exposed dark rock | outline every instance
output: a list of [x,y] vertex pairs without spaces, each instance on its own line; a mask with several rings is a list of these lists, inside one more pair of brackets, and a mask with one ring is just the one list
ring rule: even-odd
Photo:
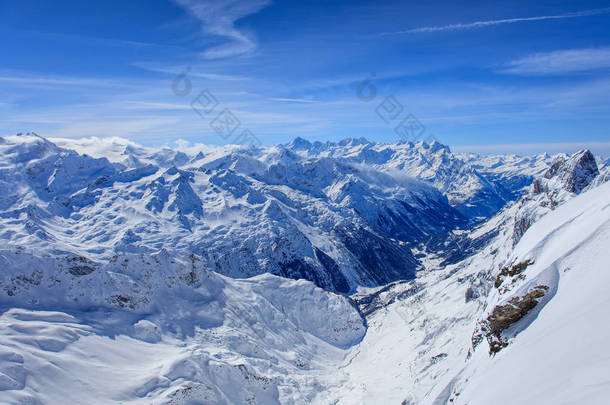
[[127,296],[121,295],[112,295],[108,300],[110,304],[121,307],[122,308],[126,308],[135,309],[135,305],[131,298]]
[[494,288],[499,288],[507,277],[513,277],[519,275],[530,265],[534,263],[534,260],[528,259],[524,261],[516,264],[511,267],[503,267],[497,277],[494,283]]
[[521,214],[516,218],[515,223],[513,229],[513,237],[512,235],[513,246],[516,245],[521,238],[533,223],[534,222],[534,218],[526,212],[526,213]]
[[43,278],[43,274],[41,271],[37,270],[29,274],[22,274],[15,276],[11,278],[14,285],[24,286],[31,285],[40,285]]
[[[303,260],[297,259],[293,259],[283,263],[278,263],[280,270],[281,268],[280,276],[295,279],[305,279],[311,281],[319,287],[329,290],[335,290],[335,285],[333,285],[332,281],[324,277],[326,275],[318,270],[319,268]],[[341,292],[347,292],[346,290]]]
[[69,273],[76,276],[82,276],[90,274],[96,270],[95,263],[87,258],[82,256],[75,256],[67,258],[67,261],[69,265],[68,270]]
[[73,275],[78,276],[82,276],[90,274],[95,271],[95,268],[87,265],[76,265],[71,267],[67,270]]
[[448,356],[448,354],[446,353],[441,353],[437,355],[436,355],[431,358],[431,363],[434,364],[438,363],[440,361]]
[[[388,285],[380,289],[373,293],[367,295],[353,298],[363,316],[368,317],[376,311],[387,307],[396,301],[403,300],[420,292],[423,287],[414,280],[409,281],[399,281]],[[408,286],[405,290],[403,287],[407,282]]]
[[495,307],[490,315],[484,323],[482,330],[484,331],[489,344],[489,353],[492,355],[498,352],[508,345],[508,341],[502,337],[502,333],[511,326],[523,318],[533,309],[537,306],[539,301],[547,292],[549,286],[539,285],[522,297],[514,297],[506,305],[499,305]]
[[472,301],[480,296],[479,292],[471,286],[469,287],[468,287],[465,293],[465,302],[469,302]]

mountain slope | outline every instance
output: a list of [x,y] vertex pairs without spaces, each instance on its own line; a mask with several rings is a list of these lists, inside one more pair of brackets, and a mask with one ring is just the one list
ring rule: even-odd
[[[539,387],[550,386],[558,393],[569,391],[572,396],[581,391],[607,396],[609,392],[602,384],[587,388],[568,381],[571,371],[547,360],[562,362],[547,349],[512,358],[510,352],[528,330],[536,336],[522,347],[550,344],[553,350],[560,353],[572,350],[552,328],[564,328],[567,342],[573,337],[596,336],[584,339],[595,343],[592,349],[603,353],[602,342],[608,339],[609,330],[595,326],[610,307],[600,283],[583,292],[578,299],[570,297],[583,287],[578,278],[579,272],[588,272],[589,280],[603,280],[608,256],[600,253],[610,241],[610,184],[606,183],[577,195],[566,190],[573,176],[543,176],[537,180],[548,188],[542,194],[534,184],[528,194],[471,232],[468,237],[475,240],[495,230],[494,236],[479,252],[456,264],[445,266],[432,256],[424,271],[415,280],[395,283],[379,289],[366,290],[354,297],[367,317],[368,331],[362,342],[354,347],[328,393],[319,396],[316,403],[356,404],[381,402],[411,404],[490,403],[521,403],[561,403],[558,395],[527,397],[528,393],[538,393]],[[589,349],[579,345],[576,353],[565,354],[573,366],[590,372],[606,360],[591,359]],[[563,285],[567,285],[565,296],[557,305],[560,309],[537,329],[532,329],[546,309],[559,295]],[[533,222],[513,248],[515,224],[527,211]],[[570,169],[587,177],[577,164],[587,152],[581,152],[564,162],[561,171]],[[489,372],[505,358],[506,366],[499,372]],[[559,198],[552,208],[547,203],[549,194]],[[573,328],[571,319],[587,317]],[[600,396],[590,396],[594,403],[605,403]],[[571,300],[583,303],[582,308],[571,306]],[[385,372],[371,374],[371,368]],[[569,278],[562,279],[566,268]],[[601,374],[592,379],[600,382]],[[536,358],[535,368],[529,363]]]
[[[516,247],[509,262],[522,262],[529,259],[535,261],[522,273],[523,277],[513,283],[507,291],[490,295],[487,304],[488,311],[524,296],[538,286],[545,286],[544,293],[532,311],[502,332],[504,338],[515,340],[494,357],[488,356],[484,347],[476,348],[472,359],[451,388],[457,404],[520,403],[552,404],[581,402],[592,404],[606,403],[610,391],[605,370],[610,369],[610,359],[604,355],[610,331],[605,321],[610,314],[610,307],[606,287],[610,281],[610,275],[607,270],[610,256],[607,248],[610,244],[610,184],[607,183],[570,201],[554,212],[548,214],[530,228]],[[497,398],[511,398],[503,402]]]
[[77,308],[56,304],[50,311],[43,305],[25,302],[3,310],[0,319],[0,402],[14,404],[115,403],[143,404],[299,404],[323,388],[326,374],[332,373],[329,365],[342,360],[348,347],[358,342],[365,332],[363,320],[347,298],[317,288],[307,281],[292,281],[269,275],[262,275],[242,282],[210,273],[193,289],[177,285],[158,290],[145,310],[122,309],[109,306],[81,306]]

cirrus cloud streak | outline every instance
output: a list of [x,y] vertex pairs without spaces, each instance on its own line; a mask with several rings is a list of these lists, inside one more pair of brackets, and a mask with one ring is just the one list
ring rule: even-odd
[[469,23],[451,24],[440,26],[435,26],[415,28],[406,30],[391,32],[384,32],[377,35],[381,36],[422,33],[454,31],[467,30],[505,24],[510,24],[522,22],[562,19],[584,17],[610,13],[610,7],[608,8],[604,8],[588,10],[577,12],[554,15],[503,19],[480,21]]

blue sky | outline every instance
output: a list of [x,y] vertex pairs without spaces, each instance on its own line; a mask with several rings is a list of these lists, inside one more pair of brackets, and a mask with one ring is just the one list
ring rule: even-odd
[[[178,139],[217,145],[232,141],[216,134],[210,124],[216,114],[227,109],[240,121],[239,131],[247,128],[265,144],[284,143],[298,136],[313,140],[336,140],[352,136],[388,142],[400,139],[393,129],[407,116],[415,117],[425,129],[420,139],[435,138],[459,150],[529,152],[573,150],[586,145],[602,156],[610,154],[610,6],[607,1],[470,2],[217,0],[59,1],[22,0],[18,2],[0,1],[1,64],[0,69],[0,134],[33,131],[48,137],[120,136],[147,145],[170,144]],[[192,100],[205,90],[219,102],[214,112],[203,116],[191,109]],[[359,85],[369,77],[377,95],[367,102],[357,96]],[[186,70],[191,92],[171,90],[175,78]],[[386,122],[377,113],[383,101]]]

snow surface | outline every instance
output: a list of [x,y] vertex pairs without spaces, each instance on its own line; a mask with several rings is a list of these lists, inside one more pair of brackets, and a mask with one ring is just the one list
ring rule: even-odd
[[[380,307],[369,317],[367,334],[343,364],[332,388],[318,403],[356,404],[369,403],[441,404],[549,404],[572,403],[605,404],[610,393],[608,378],[610,362],[606,347],[610,332],[607,321],[610,310],[610,300],[607,293],[610,238],[610,183],[601,186],[576,197],[544,216],[529,229],[512,250],[512,224],[508,209],[474,232],[483,233],[496,226],[502,229],[491,243],[477,254],[456,265],[422,274],[414,281],[398,284],[379,294]],[[540,284],[550,286],[548,294],[531,313],[509,330],[510,345],[491,358],[485,341],[473,350],[471,338],[477,327],[477,319],[484,319],[496,305],[500,305]],[[499,267],[527,259],[536,261],[510,289],[501,294],[492,286]],[[514,208],[528,209],[527,205],[515,204]]]
[[[605,404],[610,395],[607,321],[610,301],[607,296],[610,237],[610,191],[606,164],[583,151],[571,156],[456,155],[439,143],[375,144],[359,138],[333,143],[311,143],[299,138],[288,145],[264,148],[190,146],[150,149],[119,139],[49,140],[30,134],[0,138],[0,269],[0,404],[122,403],[129,404],[405,404]],[[491,356],[487,339],[476,340],[495,308],[518,300],[542,284],[547,292],[527,314],[501,333],[505,347]],[[498,287],[495,281],[502,269],[530,259],[533,263]],[[326,290],[350,292],[350,296]]]
[[299,404],[325,388],[325,374],[332,373],[332,365],[341,362],[348,347],[358,342],[366,331],[363,320],[347,298],[321,290],[305,280],[295,281],[264,275],[242,281],[229,279],[212,273],[199,288],[192,290],[181,288],[166,291],[156,299],[154,310],[145,313],[97,307],[78,310],[50,311],[22,308],[6,308],[0,316],[0,398],[2,403],[29,404],[100,403],[158,404]]
[[[610,249],[610,184],[607,183],[568,202],[559,209],[545,216],[528,230],[511,255],[511,261],[521,261],[527,258],[535,258],[535,263],[526,270],[526,277],[513,287],[513,295],[533,284],[554,283],[555,294],[537,314],[535,320],[516,336],[513,343],[492,358],[487,357],[484,349],[479,350],[454,384],[453,391],[461,393],[453,403],[460,404],[518,403],[553,404],[571,404],[575,403],[606,404],[610,393],[610,357],[606,346],[610,337],[610,298],[606,290],[610,282]],[[489,306],[497,304],[490,301]]]

